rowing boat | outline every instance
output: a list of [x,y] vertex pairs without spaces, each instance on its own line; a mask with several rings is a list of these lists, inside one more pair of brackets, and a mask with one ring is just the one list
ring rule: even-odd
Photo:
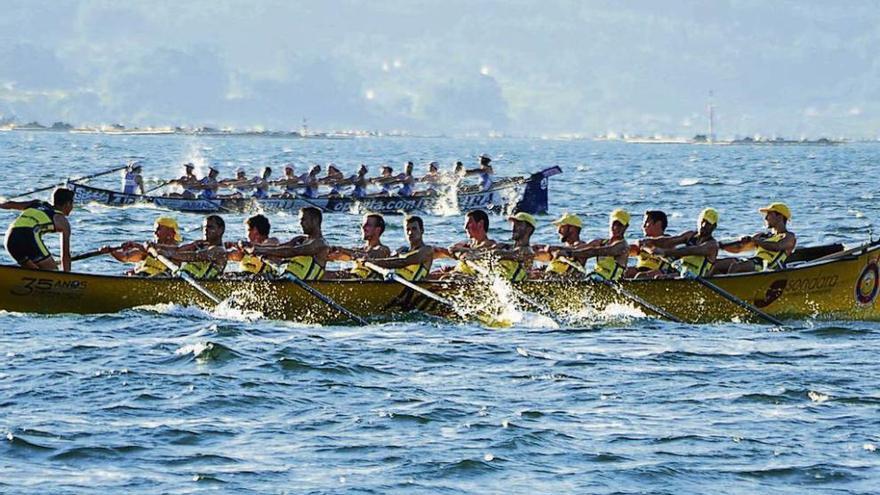
[[[857,320],[880,320],[877,299],[880,277],[878,270],[879,240],[827,256],[816,255],[791,264],[789,268],[778,271],[717,276],[710,278],[715,285],[777,317],[786,319],[817,318]],[[213,306],[205,296],[180,279],[147,279],[89,274],[36,271],[0,264],[0,310],[35,313],[112,313],[136,307],[167,304]],[[295,320],[310,323],[342,322],[341,316],[291,282],[262,280],[215,280],[202,283],[206,288],[223,299],[232,298],[244,309],[260,312],[267,318]],[[669,279],[665,280],[628,280],[621,283],[622,288],[690,323],[754,319],[751,315],[694,280]],[[414,309],[445,316],[449,311],[417,293],[410,292],[393,282],[380,280],[336,280],[311,282],[311,286],[356,314],[368,318],[391,318]],[[531,280],[518,283],[516,291],[544,304],[555,313],[575,319],[584,315],[594,315],[614,304],[633,305],[619,293],[606,285],[586,280]],[[425,281],[418,284],[459,304],[467,314],[467,308],[492,306],[490,310],[498,312],[514,302],[501,297],[485,297],[492,292],[492,284],[480,282]]]
[[242,198],[192,199],[164,196],[131,194],[95,187],[78,182],[70,181],[67,186],[75,192],[75,202],[80,203],[94,202],[112,206],[124,206],[139,203],[149,203],[161,208],[178,211],[203,213],[265,211],[295,211],[308,206],[321,208],[325,212],[354,213],[370,212],[387,214],[392,213],[456,213],[479,209],[508,213],[512,211],[523,211],[535,214],[548,212],[548,178],[561,172],[560,167],[551,167],[527,176],[499,179],[495,185],[484,191],[474,187],[462,187],[454,194],[402,196],[373,196],[360,199],[348,196],[310,198],[296,197]]

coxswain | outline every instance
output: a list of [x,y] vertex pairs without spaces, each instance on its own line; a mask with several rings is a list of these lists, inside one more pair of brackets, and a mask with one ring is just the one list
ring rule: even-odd
[[169,182],[168,185],[178,185],[182,188],[182,192],[178,193],[171,193],[167,196],[174,197],[182,197],[188,199],[192,199],[196,198],[199,180],[194,173],[195,164],[188,162],[183,165],[184,169],[184,175]]
[[399,251],[395,255],[383,258],[367,259],[366,255],[358,258],[360,262],[369,261],[381,267],[394,270],[396,274],[409,281],[418,281],[424,279],[430,271],[433,262],[434,248],[424,243],[423,239],[424,225],[423,220],[417,216],[408,216],[405,220],[405,230],[409,245],[408,249]]
[[[150,253],[147,244],[129,241],[116,248],[105,246],[101,248],[102,252],[110,255],[118,261],[128,263],[136,263],[135,267],[126,273],[127,276],[132,276],[150,278],[167,277],[171,275],[169,268]],[[158,217],[154,223],[154,246],[176,248],[182,240],[178,223],[173,217]]]
[[144,194],[144,189],[143,178],[141,174],[142,170],[142,164],[138,161],[134,161],[129,164],[123,178],[123,194]]
[[668,217],[665,212],[658,210],[649,210],[645,212],[642,227],[643,233],[645,237],[630,246],[629,256],[636,257],[636,266],[625,269],[624,278],[657,278],[674,272],[674,270],[663,258],[651,253],[645,248],[650,246],[669,247],[676,245],[662,242],[671,238],[665,232],[668,226]]
[[629,254],[629,246],[624,236],[630,221],[630,216],[624,209],[614,209],[609,216],[609,239],[595,239],[576,249],[569,248],[553,250],[554,257],[565,257],[570,258],[574,257],[582,259],[596,258],[595,267],[591,275],[609,281],[618,281],[626,268]]
[[323,236],[322,229],[322,213],[320,209],[313,207],[305,207],[300,210],[299,215],[301,228],[304,235],[295,237],[289,241],[275,246],[255,246],[245,249],[246,252],[259,256],[266,256],[288,260],[284,266],[284,272],[289,273],[298,278],[305,281],[319,280],[323,277],[330,248]]
[[180,263],[180,271],[188,274],[197,279],[214,279],[223,274],[227,264],[227,252],[224,247],[223,236],[225,229],[225,221],[219,215],[210,215],[203,221],[203,239],[174,248],[169,246],[155,244],[149,245],[156,253],[164,256],[173,262]]
[[268,166],[263,168],[260,176],[255,177],[250,181],[255,190],[253,194],[253,198],[258,199],[265,199],[269,197],[269,190],[271,183],[269,179],[272,173],[272,169]]
[[21,210],[18,218],[10,225],[5,237],[5,247],[10,256],[22,267],[38,270],[58,270],[58,265],[43,241],[43,234],[58,232],[61,236],[61,265],[63,271],[69,272],[71,268],[70,244],[71,228],[67,217],[71,214],[74,203],[74,192],[65,188],[54,189],[52,203],[36,200],[22,202],[10,201],[0,203],[0,209]]
[[715,267],[715,273],[735,273],[778,270],[785,268],[787,259],[796,247],[797,240],[795,234],[787,229],[787,224],[791,217],[791,211],[788,206],[780,202],[776,202],[758,210],[764,215],[765,226],[771,231],[758,233],[751,236],[745,236],[730,244],[721,244],[721,249],[734,253],[755,250],[754,256],[744,260],[729,258],[718,260]]
[[271,227],[269,219],[260,213],[246,219],[244,223],[246,230],[247,242],[227,243],[226,248],[230,250],[227,255],[228,260],[238,262],[242,273],[248,275],[270,275],[274,273],[274,268],[270,262],[279,260],[269,257],[263,258],[246,252],[246,248],[253,246],[276,246],[280,243],[276,237],[270,237]]
[[[377,258],[388,258],[391,254],[391,250],[381,242],[381,237],[385,230],[385,221],[383,215],[372,213],[364,216],[361,228],[362,232],[363,247],[352,249],[335,246],[331,248],[328,259],[332,261],[350,261],[361,258],[369,260]],[[344,278],[355,278],[359,279],[380,278],[378,274],[365,267],[362,262],[356,261],[350,271],[329,271],[325,274],[325,278],[339,279]]]
[[551,223],[556,224],[561,246],[543,245],[534,245],[535,260],[547,263],[545,270],[532,270],[529,274],[531,278],[541,278],[545,276],[556,277],[566,277],[578,274],[577,269],[573,269],[572,263],[582,267],[587,259],[578,257],[555,257],[550,253],[555,249],[574,249],[584,246],[585,242],[580,239],[580,234],[583,225],[582,221],[576,214],[566,213]]
[[[712,235],[717,227],[719,215],[716,209],[706,208],[699,214],[696,231],[688,231],[676,236],[667,237],[645,248],[648,252],[663,259],[668,264],[670,259],[675,259],[674,266],[678,268],[681,276],[687,278],[711,276],[716,261],[719,248],[719,244]],[[673,247],[665,247],[661,245],[670,245]]]
[[459,261],[450,269],[435,271],[431,276],[442,278],[461,275],[474,276],[478,273],[465,257],[480,257],[475,255],[483,254],[496,247],[497,242],[488,236],[490,221],[488,214],[482,210],[473,210],[465,213],[464,229],[468,239],[452,245],[447,248],[435,247],[435,259],[444,258],[453,258]]

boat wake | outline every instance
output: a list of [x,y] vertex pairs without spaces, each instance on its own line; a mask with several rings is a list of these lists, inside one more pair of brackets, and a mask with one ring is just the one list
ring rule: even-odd
[[217,319],[242,322],[251,322],[264,318],[264,316],[260,311],[245,310],[232,305],[226,300],[212,309],[207,309],[197,306],[173,304],[162,304],[139,306],[133,309],[166,315],[209,320]]

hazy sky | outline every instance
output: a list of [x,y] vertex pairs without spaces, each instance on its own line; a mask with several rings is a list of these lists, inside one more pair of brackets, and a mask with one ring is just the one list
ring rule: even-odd
[[46,122],[203,125],[297,129],[305,116],[313,128],[405,129],[422,132],[602,133],[607,132],[696,134],[705,131],[708,94],[713,90],[718,134],[878,137],[880,120],[880,4],[876,1],[528,1],[241,1],[221,0],[127,1],[1,0],[0,5],[0,115]]

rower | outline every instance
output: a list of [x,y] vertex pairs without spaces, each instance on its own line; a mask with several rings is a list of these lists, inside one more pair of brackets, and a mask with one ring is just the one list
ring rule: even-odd
[[229,197],[241,198],[246,196],[251,188],[251,180],[247,178],[245,170],[240,167],[236,169],[236,177],[233,179],[226,179],[219,181],[219,187],[235,187],[235,192]]
[[199,180],[194,173],[195,166],[190,162],[188,162],[183,165],[184,169],[184,175],[169,182],[169,184],[176,184],[183,188],[181,193],[171,193],[167,196],[174,197],[180,197],[188,199],[193,199],[196,197]]
[[535,260],[547,263],[545,270],[532,270],[529,275],[534,278],[542,278],[542,276],[565,277],[573,275],[576,270],[572,269],[571,263],[583,266],[586,260],[578,257],[567,258],[563,257],[553,257],[551,253],[554,249],[578,248],[586,244],[579,238],[583,223],[577,215],[569,213],[565,213],[558,219],[552,222],[557,228],[557,232],[562,243],[562,246],[538,245],[533,246],[535,253]]
[[139,192],[142,196],[144,193],[144,189],[143,178],[141,174],[142,170],[142,164],[138,161],[134,161],[129,164],[123,179],[123,194],[135,194]]
[[414,187],[416,180],[413,174],[414,165],[412,161],[408,161],[405,165],[403,174],[398,175],[397,180],[404,184],[398,189],[397,194],[404,197],[410,197],[415,194]]
[[342,172],[331,162],[327,167],[327,171],[326,176],[320,179],[320,183],[330,186],[331,190],[327,195],[329,197],[341,197],[341,189],[344,185],[345,178]]
[[491,165],[492,159],[488,154],[483,153],[479,157],[480,163],[480,167],[477,169],[466,170],[464,175],[470,176],[471,175],[475,175],[479,176],[480,182],[480,191],[486,191],[492,187],[493,183],[492,176],[494,173],[493,169]]
[[367,187],[370,181],[366,176],[368,172],[368,168],[365,164],[361,164],[356,175],[351,178],[354,188],[352,192],[352,197],[359,199],[363,198],[367,196]]
[[[150,278],[169,277],[171,273],[168,267],[151,254],[146,244],[129,241],[116,248],[105,246],[100,249],[102,253],[109,254],[118,261],[128,263],[136,263],[134,268],[126,273],[127,276],[132,276]],[[158,217],[154,223],[154,244],[163,247],[177,247],[182,239],[177,221],[170,217]]]
[[226,243],[227,249],[232,249],[228,253],[228,260],[238,262],[242,273],[250,275],[264,275],[273,273],[273,267],[262,258],[245,252],[245,248],[251,246],[275,246],[279,244],[278,238],[270,237],[271,224],[267,217],[261,214],[250,216],[245,222],[248,242]]
[[198,181],[198,188],[202,190],[202,191],[199,197],[202,199],[216,199],[219,183],[217,180],[219,174],[219,170],[212,166],[209,169],[209,175]]
[[791,211],[788,206],[780,202],[776,202],[758,210],[764,215],[765,225],[770,229],[771,233],[763,232],[741,238],[733,243],[720,245],[721,249],[734,253],[755,250],[755,254],[752,258],[741,260],[734,258],[727,258],[718,261],[715,268],[715,273],[735,273],[778,270],[785,268],[786,261],[796,247],[796,234],[787,230],[787,223],[791,218]]
[[214,279],[223,274],[227,264],[227,253],[224,247],[223,236],[225,229],[225,223],[221,216],[215,215],[210,215],[203,221],[203,239],[177,247],[153,244],[150,247],[155,249],[156,253],[164,256],[176,263],[181,263],[180,270],[197,279]]
[[[658,210],[649,210],[645,212],[642,226],[644,238],[629,246],[629,256],[636,256],[636,266],[627,268],[624,273],[624,278],[656,278],[674,272],[672,268],[665,260],[643,248],[654,245],[659,245],[655,241],[669,238],[665,231],[668,226],[668,217],[665,212]],[[675,246],[675,244],[663,244],[662,246]]]
[[61,235],[61,263],[63,271],[69,272],[71,268],[70,246],[71,228],[67,217],[71,214],[74,203],[74,192],[65,188],[59,188],[54,190],[52,204],[38,200],[21,202],[9,201],[0,204],[0,209],[21,210],[21,214],[9,227],[6,234],[5,245],[7,251],[21,267],[37,270],[58,270],[58,265],[43,241],[43,234],[56,232]]
[[569,258],[576,257],[584,259],[596,258],[596,265],[591,275],[610,281],[619,280],[622,276],[627,264],[629,253],[629,247],[624,236],[630,221],[630,216],[625,210],[616,209],[611,212],[609,219],[609,239],[595,239],[576,249],[565,248],[553,251],[556,258],[562,256]]
[[420,194],[425,195],[437,195],[437,187],[447,182],[449,180],[440,173],[439,166],[439,162],[433,161],[428,164],[428,171],[419,181],[428,184],[428,188]]
[[443,278],[449,275],[463,275],[474,276],[478,274],[468,261],[462,258],[469,255],[475,257],[479,254],[493,249],[498,245],[496,241],[488,237],[490,221],[488,214],[482,210],[472,210],[465,214],[464,230],[468,236],[467,240],[457,243],[447,248],[436,247],[434,253],[436,258],[455,258],[459,260],[451,270],[447,269],[434,272],[431,276]]
[[260,176],[253,178],[251,182],[255,190],[253,196],[256,199],[265,199],[269,197],[269,192],[270,184],[269,179],[272,173],[272,169],[268,166],[263,168]]
[[[716,262],[719,246],[718,242],[713,238],[713,233],[717,227],[719,216],[717,210],[710,208],[706,208],[699,214],[696,231],[687,231],[677,236],[670,236],[659,238],[641,247],[655,256],[667,259],[676,259],[675,265],[679,267],[681,277],[688,278],[709,276],[712,272]],[[654,278],[666,276],[666,274],[662,274]],[[683,247],[674,247],[682,243]]]
[[373,196],[388,196],[392,195],[392,187],[396,179],[392,176],[393,172],[393,168],[387,165],[383,165],[380,170],[380,177],[371,179],[371,182],[381,184],[381,190],[377,193]]
[[537,221],[532,215],[525,212],[519,212],[507,218],[512,224],[511,239],[514,244],[497,244],[493,253],[500,259],[499,263],[502,279],[512,282],[518,282],[526,279],[534,261],[534,251],[530,244],[530,239],[537,226]]
[[302,195],[303,197],[313,199],[318,197],[319,182],[318,175],[321,170],[321,166],[317,164],[311,167],[308,173],[304,174],[299,177],[300,182],[306,187]]
[[302,280],[307,281],[319,280],[323,277],[330,247],[326,242],[322,233],[322,213],[320,209],[313,207],[303,207],[299,213],[301,229],[305,235],[295,237],[289,241],[275,246],[252,246],[245,251],[258,256],[269,256],[276,258],[288,260],[284,267],[284,271],[293,275]]
[[289,163],[284,166],[284,176],[280,179],[273,182],[276,185],[283,187],[283,191],[280,196],[286,198],[292,197],[296,196],[296,187],[301,182],[299,177],[295,176],[295,166],[291,163]]
[[[360,257],[369,260],[377,258],[388,258],[391,254],[390,249],[380,241],[386,227],[384,218],[381,214],[372,213],[364,216],[361,228],[364,245],[360,248],[351,249],[340,247],[331,247],[328,259],[332,261],[350,261]],[[325,277],[334,279],[347,278],[365,279],[370,278],[380,278],[380,275],[365,267],[362,262],[356,261],[354,267],[348,271],[334,271],[325,273]]]
[[434,248],[424,243],[423,238],[424,224],[422,219],[417,216],[407,216],[405,222],[405,228],[409,246],[407,251],[398,252],[396,256],[377,258],[367,260],[366,256],[357,258],[361,261],[369,261],[383,268],[394,269],[396,274],[409,281],[418,281],[424,279],[430,271],[433,260]]

